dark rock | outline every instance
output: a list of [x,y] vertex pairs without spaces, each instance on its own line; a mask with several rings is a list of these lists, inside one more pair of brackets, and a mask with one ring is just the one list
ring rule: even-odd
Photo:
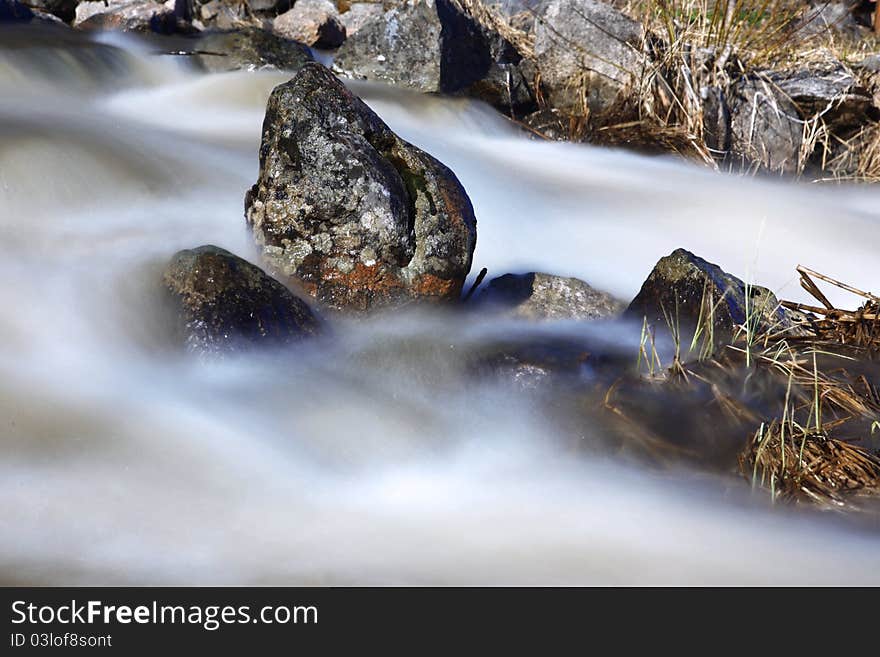
[[773,293],[763,287],[755,286],[747,286],[743,281],[725,272],[719,267],[683,249],[678,249],[670,255],[660,259],[623,315],[640,322],[644,319],[658,329],[665,329],[669,324],[678,322],[682,344],[688,344],[699,323],[705,337],[708,333],[707,327],[711,324],[716,344],[728,341],[744,323],[748,315],[750,328],[758,330],[772,328],[774,332],[792,329],[796,316],[781,307]]
[[524,117],[522,121],[524,125],[531,129],[533,135],[556,141],[567,141],[572,137],[571,132],[570,116],[558,109],[545,107]]
[[363,102],[352,94],[330,71],[318,64],[308,64],[289,82],[275,88],[270,97],[263,126],[259,179],[245,198],[246,215],[265,259],[274,272],[297,281],[310,294],[333,308],[364,310],[416,300],[443,301],[457,300],[470,267],[476,240],[476,221],[469,198],[453,173],[439,161],[396,136]]
[[215,353],[233,351],[246,346],[290,343],[319,333],[320,325],[307,304],[295,296],[281,284],[250,263],[216,246],[209,245],[176,253],[163,274],[164,283],[174,300],[184,341],[189,350],[202,353]]
[[607,4],[594,0],[551,0],[537,20],[535,30],[535,53],[537,65],[550,102],[554,107],[580,117],[590,113],[593,125],[600,125],[608,121],[618,121],[630,110],[627,106],[649,61],[644,52],[645,30],[640,23],[631,19]]
[[421,2],[407,2],[391,8],[381,15],[370,18],[339,49],[334,62],[334,70],[348,77],[380,81],[428,92],[467,95],[481,99],[502,110],[523,113],[534,108],[534,98],[521,65],[523,61],[512,45],[498,35],[479,25],[450,0],[428,0]]
[[617,316],[624,310],[624,304],[607,293],[596,290],[582,280],[534,272],[520,275],[508,274],[493,279],[479,295],[477,302],[524,319],[537,320],[590,320]]
[[493,379],[511,384],[514,388],[532,390],[564,380],[575,380],[581,378],[589,370],[593,356],[591,348],[581,339],[567,336],[523,335],[493,341],[475,349],[468,369],[470,374],[479,379]]
[[278,15],[287,11],[293,6],[293,0],[247,0],[251,10],[257,13],[274,15]]
[[26,22],[34,19],[34,13],[27,7],[14,0],[0,0],[0,22]]
[[273,31],[279,35],[317,48],[330,49],[339,47],[346,40],[346,28],[339,18],[339,14],[334,4],[328,0],[298,0],[292,9],[277,17],[272,23]]
[[269,68],[295,72],[314,59],[305,45],[278,36],[257,28],[244,28],[234,31],[205,34],[196,41],[200,54],[195,57],[196,62],[205,69],[212,72]]
[[31,8],[56,17],[68,23],[74,20],[76,9],[81,0],[29,0],[27,5]]
[[707,87],[702,90],[703,110],[703,135],[706,146],[713,152],[719,156],[727,153],[730,148],[730,136],[731,118],[723,90],[718,87]]
[[731,87],[728,97],[730,116],[730,154],[744,168],[756,168],[777,173],[795,173],[799,170],[800,164],[803,128],[798,111],[793,102],[776,89],[770,81],[759,76],[743,77]]

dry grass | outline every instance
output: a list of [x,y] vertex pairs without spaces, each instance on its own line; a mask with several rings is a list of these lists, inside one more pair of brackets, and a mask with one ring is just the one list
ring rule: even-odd
[[744,475],[750,477],[753,485],[769,489],[774,501],[806,502],[827,510],[859,510],[861,502],[880,494],[880,458],[864,449],[843,441],[831,438],[821,433],[805,433],[794,426],[774,420],[768,427],[762,425],[740,457],[740,466]]
[[[799,0],[616,0],[609,2],[624,13],[641,21],[649,31],[643,49],[650,54],[650,64],[645,71],[634,72],[633,87],[621,94],[620,106],[604,114],[598,123],[585,108],[576,116],[559,116],[548,133],[533,125],[530,129],[540,136],[624,147],[649,153],[672,152],[717,168],[721,166],[746,173],[756,173],[761,167],[748,160],[726,158],[725,144],[719,144],[711,125],[717,99],[728,93],[735,81],[749,74],[773,91],[767,97],[785,97],[761,71],[778,66],[808,65],[832,57],[843,62],[857,60],[878,47],[875,39],[850,36],[821,21]],[[824,112],[790,118],[802,128],[800,154],[787,170],[799,178],[808,173],[819,181],[880,181],[880,132],[873,123],[857,134],[836,135],[825,122]],[[534,59],[534,40],[521,15],[508,19],[482,0],[456,0],[463,10],[484,25],[506,37],[526,59]],[[569,82],[586,99],[586,74]],[[552,109],[540,93],[540,69],[535,82],[540,107],[547,112]],[[573,44],[587,50],[590,44]]]
[[[686,352],[672,318],[668,327],[677,347],[670,363],[662,367],[652,328],[644,323],[638,360],[639,380],[616,381],[602,401],[630,448],[661,462],[686,460],[701,465],[737,469],[754,487],[767,489],[773,500],[808,503],[823,509],[852,510],[874,505],[880,509],[880,457],[871,450],[880,427],[880,327],[877,297],[800,266],[802,286],[817,298],[818,306],[781,302],[787,307],[809,312],[799,326],[785,330],[749,321],[764,312],[762,308],[749,308],[744,325],[729,344],[712,353],[700,346],[696,337]],[[836,285],[866,300],[856,311],[833,308],[815,281]]]

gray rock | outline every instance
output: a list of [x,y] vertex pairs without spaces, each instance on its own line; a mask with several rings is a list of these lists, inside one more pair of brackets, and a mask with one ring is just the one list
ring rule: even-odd
[[269,267],[280,276],[288,277],[324,304],[337,309],[367,310],[421,300],[438,302],[457,300],[470,267],[476,240],[476,221],[469,198],[453,173],[434,158],[397,137],[363,102],[352,94],[330,71],[318,64],[308,64],[289,82],[276,87],[270,97],[263,126],[259,179],[245,198],[246,216]]
[[319,333],[320,324],[306,303],[296,297],[280,283],[267,275],[257,267],[219,247],[209,245],[176,253],[163,274],[164,284],[171,296],[179,324],[178,328],[183,342],[189,350],[199,353],[223,353],[257,345],[286,344]]
[[254,18],[250,9],[244,2],[229,2],[225,0],[212,0],[195,6],[194,15],[205,29],[226,31],[246,27],[259,27],[259,21]]
[[873,104],[872,98],[858,83],[853,73],[847,66],[836,60],[830,59],[825,62],[791,70],[770,72],[767,76],[776,89],[792,101],[802,118],[808,119],[821,115],[822,119],[832,131],[844,130],[863,125],[867,120]]
[[77,5],[73,27],[85,30],[114,30],[125,31],[170,33],[175,31],[176,23],[173,8],[154,0],[110,0],[107,5],[101,0],[93,2],[82,2]]
[[828,0],[815,0],[806,10],[803,16],[794,27],[794,39],[803,40],[813,37],[826,35],[829,31],[848,37],[860,37],[869,32],[865,27],[859,24],[854,16],[852,2],[832,2]]
[[244,28],[233,31],[201,35],[196,42],[197,48],[201,53],[194,58],[197,64],[209,71],[214,72],[237,70],[252,70],[269,68],[295,72],[314,59],[305,45],[278,36],[257,28]]
[[297,0],[292,9],[275,18],[273,22],[273,31],[281,36],[301,42],[309,46],[325,49],[338,48],[346,40],[346,29],[340,19],[335,4],[327,0]]
[[451,0],[408,0],[389,9],[382,15],[369,18],[338,50],[334,63],[334,70],[348,77],[380,81],[426,92],[468,95],[481,99],[504,111],[525,112],[534,106],[534,98],[521,65],[523,60],[509,43],[498,35],[487,31],[459,9]]
[[776,173],[796,173],[799,169],[800,163],[803,128],[798,111],[793,102],[776,89],[771,82],[760,77],[744,77],[732,86],[728,95],[730,118],[730,147],[731,157],[745,168],[756,168]]
[[590,320],[617,316],[624,310],[624,304],[607,293],[596,290],[582,280],[532,272],[519,275],[507,274],[492,280],[477,298],[478,303],[501,310],[513,316],[533,320]]
[[550,102],[554,107],[579,116],[590,114],[594,125],[600,125],[608,120],[617,120],[628,111],[627,102],[634,93],[648,61],[644,51],[645,30],[640,23],[631,19],[610,6],[596,0],[552,0],[537,21],[535,29],[535,52],[537,65]]
[[751,285],[747,287],[743,281],[725,272],[719,267],[683,249],[678,249],[668,256],[660,259],[623,315],[640,322],[644,319],[659,330],[665,330],[671,322],[674,328],[677,321],[683,345],[687,346],[698,325],[703,331],[702,336],[708,336],[711,325],[715,344],[729,341],[748,318],[751,329],[770,329],[774,332],[793,331],[798,316],[782,308],[773,293],[763,287]]
[[381,17],[384,12],[384,8],[381,3],[371,2],[354,2],[346,10],[340,13],[340,19],[346,29],[347,38],[352,36],[366,24]]

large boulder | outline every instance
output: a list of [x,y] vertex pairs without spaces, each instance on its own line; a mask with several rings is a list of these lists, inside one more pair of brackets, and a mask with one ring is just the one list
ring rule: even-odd
[[338,48],[346,39],[346,28],[340,20],[336,5],[328,0],[298,0],[293,8],[274,19],[272,26],[273,31],[280,35],[318,48],[327,49]]
[[319,64],[308,64],[289,82],[276,87],[270,97],[263,126],[259,179],[245,197],[246,216],[269,267],[279,275],[293,280],[318,300],[332,308],[362,310],[397,305],[416,300],[447,301],[458,299],[470,268],[476,240],[476,221],[470,201],[455,175],[439,161],[399,138],[328,70]]
[[645,53],[645,30],[642,24],[626,16],[609,5],[597,0],[551,0],[536,21],[534,47],[537,66],[551,104],[555,107],[577,116],[591,115],[594,125],[617,120],[632,110],[632,100],[649,61]]
[[760,286],[750,285],[724,271],[719,267],[683,249],[678,249],[668,256],[660,259],[625,312],[625,316],[640,322],[644,320],[657,329],[676,329],[685,345],[690,343],[690,336],[699,328],[704,339],[710,339],[717,344],[728,341],[746,324],[751,331],[770,330],[774,332],[794,331],[798,317],[781,307],[772,292]]
[[527,81],[528,67],[514,47],[499,35],[480,25],[462,10],[454,0],[407,0],[379,15],[371,16],[341,46],[334,61],[334,70],[348,77],[380,81],[421,91],[468,95],[479,98],[505,111],[521,113],[533,107],[534,98]]
[[618,316],[625,306],[612,296],[604,292],[598,291],[582,280],[541,273],[532,272],[525,274],[506,274],[492,280],[477,298],[478,303],[499,310],[516,317],[533,320],[590,320]]
[[268,68],[296,72],[306,64],[314,60],[307,46],[253,27],[232,31],[207,34],[200,36],[196,42],[198,53],[195,57],[195,62],[208,71],[215,72],[238,70],[252,70]]
[[221,353],[256,345],[286,344],[317,334],[320,329],[319,323],[307,304],[295,296],[280,283],[270,277],[257,267],[219,247],[208,245],[176,253],[162,275],[175,307],[181,339],[189,350],[200,353]]

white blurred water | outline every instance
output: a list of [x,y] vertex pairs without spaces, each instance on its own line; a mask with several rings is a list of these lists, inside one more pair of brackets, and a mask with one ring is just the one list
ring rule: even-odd
[[[80,40],[35,37],[0,30],[0,448],[0,582],[61,584],[592,583],[880,583],[880,535],[752,505],[711,480],[646,471],[562,450],[540,415],[491,385],[461,384],[455,347],[496,329],[443,317],[408,317],[340,326],[336,340],[291,352],[212,363],[194,361],[169,348],[158,304],[158,273],[174,251],[210,242],[255,260],[243,218],[243,192],[255,181],[260,127],[266,98],[285,73],[196,74],[175,58],[153,56],[141,45],[117,39],[113,50],[84,49]],[[486,265],[492,274],[533,269],[578,276],[625,298],[633,295],[657,258],[681,246],[796,299],[802,297],[792,282],[796,263],[812,265],[864,289],[877,289],[880,195],[871,188],[825,188],[723,176],[674,160],[526,139],[489,109],[476,103],[419,96],[359,83],[352,87],[401,135],[440,158],[457,173],[474,202],[479,225],[475,270]]]

